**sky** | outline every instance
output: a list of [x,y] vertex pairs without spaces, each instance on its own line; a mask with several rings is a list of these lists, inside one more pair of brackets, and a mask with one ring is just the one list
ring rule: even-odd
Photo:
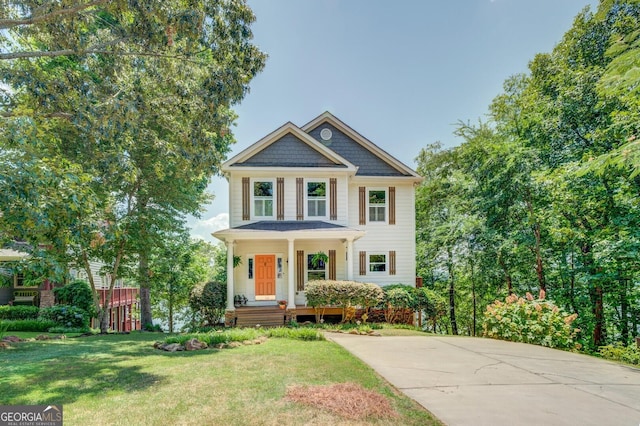
[[[237,141],[232,147],[230,158],[287,122],[302,126],[325,111],[329,111],[362,135],[410,167],[416,168],[415,159],[423,146],[439,141],[447,148],[463,142],[453,134],[459,121],[475,123],[485,119],[491,100],[501,93],[503,83],[510,75],[528,72],[528,64],[537,53],[550,52],[571,26],[576,15],[588,5],[593,12],[597,7],[598,1],[573,0],[248,0],[257,18],[253,25],[254,43],[269,56],[265,68],[250,84],[250,92],[235,109],[238,116],[233,132]],[[188,222],[193,237],[217,243],[210,233],[228,227],[228,184],[224,178],[214,177],[208,189],[215,197],[200,218],[190,218]]]

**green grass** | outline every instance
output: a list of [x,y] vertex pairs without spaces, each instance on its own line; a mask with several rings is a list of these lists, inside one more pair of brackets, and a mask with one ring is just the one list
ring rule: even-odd
[[[398,393],[367,366],[334,343],[326,341],[304,341],[282,338],[272,338],[260,345],[250,345],[232,349],[169,353],[153,349],[152,345],[160,336],[156,334],[133,333],[129,335],[109,335],[60,340],[24,342],[0,353],[0,400],[4,404],[63,404],[65,425],[93,425],[120,424],[125,425],[172,424],[279,425],[315,424],[387,424],[419,425],[440,424],[433,417],[414,402]],[[354,382],[387,396],[401,417],[394,419],[369,419],[354,422],[323,411],[286,401],[284,397],[288,385],[306,385],[338,383]]]

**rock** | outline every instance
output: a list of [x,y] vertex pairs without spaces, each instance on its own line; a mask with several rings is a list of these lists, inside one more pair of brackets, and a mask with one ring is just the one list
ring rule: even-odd
[[2,338],[3,343],[4,342],[15,343],[20,342],[25,340],[13,335],[9,335]]
[[369,335],[379,337],[382,335],[378,332],[374,332]]
[[188,340],[185,344],[185,350],[187,351],[200,350],[205,349],[209,346],[204,342],[199,341],[197,338],[195,338]]
[[4,341],[0,341],[0,349],[6,349],[10,348],[10,344],[8,342]]
[[356,335],[360,334],[359,331],[355,329],[352,329],[347,333],[351,334]]
[[224,343],[218,343],[215,347],[218,349],[222,349],[226,348],[226,344]]
[[36,336],[36,338],[34,339],[41,341],[46,340],[50,340],[50,337],[46,335],[41,335],[43,334]]
[[235,341],[231,341],[233,342],[229,342],[227,346],[230,348],[236,348],[242,346],[242,343]]
[[155,343],[154,341],[153,347],[156,349],[160,349],[163,344],[163,342],[157,341]]
[[242,345],[252,345],[254,344],[252,340],[244,340],[243,342],[242,340]]
[[170,352],[183,351],[184,349],[184,347],[178,343],[174,343],[172,344],[165,345],[161,348],[164,350]]
[[52,337],[51,338],[51,339],[62,340],[62,339],[66,339],[66,335],[57,335]]

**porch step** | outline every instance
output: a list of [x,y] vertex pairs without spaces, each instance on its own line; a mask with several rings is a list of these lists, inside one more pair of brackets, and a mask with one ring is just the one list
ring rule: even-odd
[[263,307],[244,307],[236,308],[236,327],[254,327],[259,324],[260,326],[267,327],[274,327],[283,326],[286,320],[285,316],[286,316],[285,310],[272,306],[267,306]]

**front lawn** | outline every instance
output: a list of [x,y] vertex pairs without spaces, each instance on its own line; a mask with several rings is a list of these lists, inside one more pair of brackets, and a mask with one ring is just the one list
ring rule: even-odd
[[[411,400],[399,394],[368,367],[336,344],[326,341],[307,342],[289,339],[271,338],[263,344],[243,346],[231,349],[168,353],[154,349],[152,343],[164,336],[155,334],[133,333],[129,335],[112,335],[17,343],[11,349],[0,351],[0,400],[5,405],[28,404],[63,404],[65,425],[219,424],[230,425],[364,424],[422,425],[439,424],[431,415]],[[288,386],[324,385],[351,382],[384,395],[399,414],[397,418],[349,420],[331,413],[289,401],[284,398]]]

